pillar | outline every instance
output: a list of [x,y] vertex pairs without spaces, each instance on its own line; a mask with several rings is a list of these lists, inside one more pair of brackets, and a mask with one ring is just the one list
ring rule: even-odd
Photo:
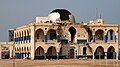
[[57,61],[59,58],[59,54],[58,53],[60,52],[55,53],[57,54]]
[[15,55],[14,46],[12,44],[10,47],[10,58],[13,58]]
[[31,38],[29,34],[29,36],[29,42],[30,44],[30,40]]
[[18,44],[20,44],[20,38],[18,36]]
[[27,58],[30,59],[30,52],[27,53]]
[[93,42],[95,42],[95,35],[93,35]]
[[26,38],[26,43],[28,43],[27,39],[27,35]]
[[107,59],[107,52],[103,52],[105,53],[104,59]]
[[30,42],[31,48],[31,59],[34,60],[34,55],[35,49],[34,45],[35,47],[35,39],[34,41],[35,37],[34,35],[35,31],[34,26],[33,24],[30,28],[31,30],[31,44]]
[[115,44],[117,45],[115,51],[116,49],[115,53],[116,51],[116,60],[120,59],[119,58],[119,44]]
[[110,33],[109,31],[107,35],[109,37],[106,39],[110,40]]
[[18,53],[18,59],[20,59],[20,53]]
[[44,60],[46,60],[46,54],[48,53],[44,52]]
[[44,42],[47,42],[47,35],[44,35]]
[[61,36],[57,35],[57,42],[60,42],[60,37]]
[[106,44],[107,40],[107,35],[104,35],[104,41]]
[[19,53],[20,59],[22,59],[22,56],[21,55],[23,54]]

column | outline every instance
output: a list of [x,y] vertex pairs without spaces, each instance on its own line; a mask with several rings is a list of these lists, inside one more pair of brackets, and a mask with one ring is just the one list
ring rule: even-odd
[[29,34],[29,44],[31,39],[31,38]]
[[21,59],[24,59],[24,53],[21,53]]
[[59,54],[58,53],[60,52],[55,53],[57,54],[57,61],[59,58]]
[[93,42],[95,42],[95,35],[93,35]]
[[44,35],[44,42],[47,42],[47,35]]
[[22,43],[22,37],[21,36],[19,37],[20,41],[19,39],[21,45]]
[[29,42],[30,44],[30,36],[28,35],[26,40],[28,44]]
[[27,35],[24,37],[26,38],[25,42],[27,43]]
[[94,43],[95,41],[95,31],[92,31],[92,39]]
[[18,36],[18,44],[20,44],[20,41]]
[[24,36],[22,36],[22,43],[24,43]]
[[18,51],[18,59],[20,59],[20,53]]
[[105,53],[104,59],[107,59],[107,52],[103,52]]
[[57,35],[57,42],[60,42],[60,37],[61,36]]
[[24,43],[26,43],[26,36],[24,36]]
[[106,44],[107,40],[107,35],[104,35],[104,41]]
[[20,51],[20,60],[21,58],[22,60],[22,56],[21,55],[22,55]]
[[19,37],[17,37],[17,44],[19,44]]
[[46,60],[46,54],[48,53],[44,52],[44,60]]
[[110,32],[108,32],[107,37],[108,35],[108,40],[110,40]]
[[25,60],[27,57],[27,55],[25,51],[24,55],[25,53]]
[[31,56],[31,53],[29,51],[28,53],[28,57],[30,60]]
[[34,44],[35,46],[35,39],[34,41],[35,37],[34,35],[35,31],[34,26],[33,24],[30,28],[31,30],[31,44],[30,42],[31,48],[31,59],[34,60],[34,55],[35,49]]

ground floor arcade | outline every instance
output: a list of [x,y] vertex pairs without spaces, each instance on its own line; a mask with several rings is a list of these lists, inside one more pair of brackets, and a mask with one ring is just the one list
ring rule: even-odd
[[[71,58],[69,59],[78,58],[89,58],[100,59],[98,58],[102,59],[106,59],[104,58],[110,59],[114,59],[116,58],[118,53],[116,47],[112,45],[106,46],[108,47],[101,45],[97,45],[93,47],[90,45],[79,44],[77,45],[66,45],[58,46],[60,47],[53,45],[55,46],[50,46],[46,48],[45,46],[37,46],[34,52],[34,59],[67,59]],[[31,56],[31,50],[27,51],[23,52],[25,51],[16,51],[15,54],[16,59],[22,59],[29,58],[30,60]]]

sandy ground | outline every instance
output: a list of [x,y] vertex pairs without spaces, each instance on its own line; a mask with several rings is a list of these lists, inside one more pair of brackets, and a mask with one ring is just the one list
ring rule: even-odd
[[9,59],[1,59],[0,62],[0,67],[120,67],[120,61],[119,59],[118,64],[116,60],[94,60],[94,61],[91,59],[71,59],[57,60],[22,60],[18,59],[20,60],[16,59],[15,60]]

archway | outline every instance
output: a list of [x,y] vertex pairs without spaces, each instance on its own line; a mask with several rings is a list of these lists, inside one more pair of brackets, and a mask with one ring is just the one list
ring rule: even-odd
[[62,48],[61,46],[59,53],[59,59],[62,59],[66,57],[64,56],[63,56],[62,52]]
[[100,46],[98,47],[97,47],[95,52],[94,55],[95,55],[95,59],[104,59],[104,48]]
[[77,30],[73,27],[70,27],[69,30],[69,31],[71,35],[71,41],[72,43],[75,37],[76,31]]
[[41,46],[37,48],[35,52],[35,59],[44,59],[44,50]]
[[47,53],[47,59],[57,59],[57,55],[56,48],[52,46],[48,48]]
[[50,40],[55,40],[57,37],[56,38],[57,34],[56,36],[56,31],[52,29],[50,29],[47,33],[47,39]]
[[74,49],[70,49],[69,58],[72,59],[74,58]]
[[38,29],[35,33],[35,41],[38,42],[43,42],[44,40],[44,33],[42,29]]
[[98,40],[103,40],[104,38],[104,31],[102,30],[97,30],[95,33],[95,39]]
[[[117,56],[113,55],[115,52],[115,50],[113,46],[110,46],[107,51],[107,59],[112,59],[116,57]],[[114,56],[114,57],[113,58],[113,56]]]

